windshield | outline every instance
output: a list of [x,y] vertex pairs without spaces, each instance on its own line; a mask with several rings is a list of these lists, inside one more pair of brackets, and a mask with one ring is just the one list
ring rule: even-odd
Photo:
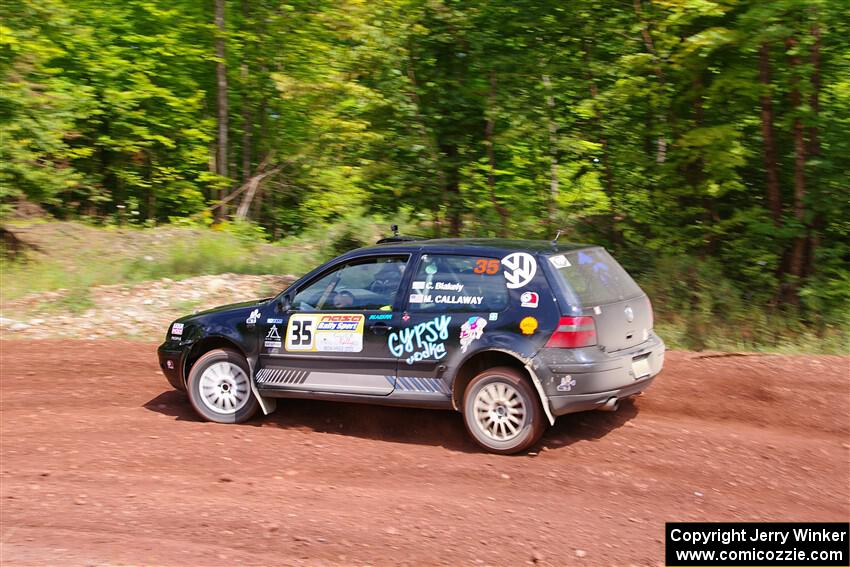
[[641,295],[643,292],[623,268],[602,248],[594,248],[555,254],[548,257],[549,261],[559,275],[570,305],[588,307],[613,303]]

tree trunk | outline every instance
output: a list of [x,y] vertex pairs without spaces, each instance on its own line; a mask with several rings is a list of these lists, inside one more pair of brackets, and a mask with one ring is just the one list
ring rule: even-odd
[[[243,128],[242,137],[242,182],[244,183],[252,176],[252,147],[253,119],[250,102],[247,100],[248,96],[244,93],[242,101],[242,124]],[[249,92],[248,77],[248,65],[242,64],[241,71],[242,87],[245,93]]]
[[258,190],[253,200],[250,215],[255,221],[259,221],[262,210],[262,205],[264,197],[265,191],[267,190],[267,186],[261,185]]
[[557,204],[559,191],[557,133],[558,128],[555,118],[555,102],[549,75],[543,74],[542,79],[546,92],[547,117],[549,138],[550,168],[549,222],[550,226],[554,226],[557,220],[557,216],[558,208]]
[[604,133],[603,121],[601,113],[595,103],[598,97],[598,92],[591,66],[590,47],[585,40],[584,49],[584,57],[590,96],[594,100],[593,121],[597,130],[598,142],[602,149],[603,174],[605,185],[605,192],[611,207],[611,214],[607,231],[613,244],[621,243],[621,236],[616,226],[617,206],[614,175],[609,156],[610,151],[607,138]]
[[[811,65],[812,69],[811,80],[812,90],[809,101],[812,114],[812,124],[808,129],[808,155],[818,157],[821,153],[818,128],[820,116],[820,106],[819,95],[822,83],[821,76],[821,60],[820,56],[821,40],[821,32],[819,24],[815,22],[810,29],[814,40],[811,50]],[[815,252],[819,244],[819,233],[823,226],[823,216],[819,211],[815,211],[813,221],[808,231],[803,271],[803,277],[809,277],[814,271]],[[819,194],[816,190],[814,197],[817,201]],[[817,182],[813,188],[817,190]],[[813,16],[817,18],[817,12]]]
[[489,75],[488,110],[485,125],[485,143],[488,160],[488,169],[487,184],[491,202],[500,217],[500,226],[497,233],[501,237],[506,237],[508,233],[509,213],[506,207],[500,204],[497,198],[495,188],[495,171],[496,165],[494,148],[495,110],[495,102],[497,81],[495,72],[491,71]]
[[[156,201],[155,186],[151,182],[146,194],[145,219],[149,221],[153,219],[154,223],[156,219]],[[150,182],[152,178],[153,168],[150,152],[145,152],[145,166],[147,179]]]
[[[440,206],[441,198],[446,186],[446,175],[441,165],[439,145],[426,124],[421,112],[422,108],[422,102],[418,94],[418,84],[412,60],[408,60],[407,65],[407,75],[411,88],[407,95],[414,106],[415,126],[420,136],[423,145],[428,151],[430,159],[434,169],[436,184],[432,201],[432,208],[433,230],[436,237],[442,236],[442,221],[440,217]],[[412,53],[412,47],[408,47],[408,53]]]
[[[213,209],[221,205],[229,203],[247,191],[250,198],[244,197],[240,205],[238,215],[240,214],[244,216],[257,189],[257,184],[267,177],[277,173],[282,169],[280,165],[276,167],[265,171],[254,176],[246,183],[235,189],[221,199],[220,204],[211,205],[207,210]],[[243,210],[243,203],[245,207]]]
[[[644,19],[641,0],[633,0],[634,11],[641,27],[641,34],[646,51],[654,58],[656,64],[654,70],[659,82],[662,92],[666,83],[666,78],[656,49],[650,32],[649,25]],[[656,162],[660,164],[666,162],[667,140],[665,133],[663,133],[657,137],[656,146]],[[664,128],[668,121],[664,115],[659,113],[657,121]]]
[[438,205],[433,207],[432,211],[432,227],[433,233],[435,238],[442,238],[442,220],[440,216],[440,210]]
[[242,186],[246,192],[237,210],[236,218],[242,220],[246,219],[252,203],[258,191],[260,184],[265,178],[278,173],[281,169],[279,166],[272,169],[256,175],[251,178]]
[[819,156],[821,151],[819,141],[818,122],[820,107],[819,95],[822,83],[821,72],[821,59],[820,55],[821,41],[821,31],[819,26],[816,22],[811,28],[811,33],[814,39],[811,49],[811,59],[812,73],[810,78],[812,89],[809,102],[814,118],[812,124],[808,129],[809,148],[808,153],[813,156]]
[[[216,67],[217,85],[217,109],[218,131],[218,144],[216,162],[216,173],[224,178],[228,178],[228,95],[227,74],[225,56],[225,0],[215,0],[215,22],[216,30],[215,45],[217,61]],[[226,215],[226,209],[224,203],[215,208],[215,220],[219,223]],[[218,189],[218,196],[219,200],[223,195],[224,189]]]
[[[805,207],[806,185],[805,179],[806,151],[804,128],[800,114],[802,103],[799,72],[800,58],[799,54],[791,53],[788,57],[791,74],[791,84],[790,99],[793,115],[792,130],[794,153],[794,181],[793,214],[799,226],[805,224]],[[806,243],[806,237],[801,233],[794,237],[789,264],[789,272],[795,278],[788,290],[788,299],[794,303],[798,303],[798,291],[804,271],[804,258]],[[797,48],[798,42],[796,38],[790,36],[786,41],[786,49],[791,51]]]
[[457,237],[461,236],[462,222],[462,206],[460,194],[460,174],[458,164],[458,147],[454,144],[440,144],[440,151],[445,155],[446,166],[445,183],[443,187],[449,220],[449,226],[450,236]]
[[761,114],[761,126],[763,141],[763,156],[766,175],[767,191],[767,198],[768,204],[775,227],[781,226],[782,207],[775,144],[773,132],[773,124],[774,120],[770,76],[770,50],[767,42],[763,42],[760,47],[759,56],[759,80],[762,86],[760,98]]
[[[688,162],[685,168],[685,177],[693,188],[694,195],[699,195],[704,209],[704,222],[707,227],[714,227],[720,220],[716,205],[716,200],[705,189],[705,160],[703,154],[699,154],[696,158]],[[691,88],[693,95],[692,107],[694,126],[700,129],[704,124],[704,88],[703,79],[700,71],[696,71],[692,79]],[[705,256],[714,256],[717,251],[717,234],[709,228],[705,232],[705,245],[703,249]]]
[[[691,91],[693,95],[692,107],[694,126],[700,129],[703,125],[704,112],[703,109],[703,82],[699,72],[696,72],[691,83]],[[689,184],[694,188],[694,193],[698,194],[702,193],[702,185],[704,181],[704,160],[701,154],[684,166],[684,175]]]

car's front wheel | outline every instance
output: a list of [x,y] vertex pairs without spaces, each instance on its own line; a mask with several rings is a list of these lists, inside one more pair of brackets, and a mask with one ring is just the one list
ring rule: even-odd
[[539,439],[545,430],[545,421],[539,401],[527,379],[517,370],[507,367],[497,367],[485,371],[476,376],[467,386],[464,397],[464,418],[467,430],[476,442],[489,451],[502,454],[513,454],[527,449]]
[[193,365],[188,378],[187,389],[192,406],[200,416],[207,420],[220,423],[241,423],[253,417],[259,405],[251,390],[249,366],[242,355],[232,350],[216,349],[203,354]]

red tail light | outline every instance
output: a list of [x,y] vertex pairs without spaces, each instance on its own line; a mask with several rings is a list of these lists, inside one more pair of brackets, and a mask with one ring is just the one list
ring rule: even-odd
[[593,318],[588,316],[581,316],[577,317],[561,317],[557,328],[548,341],[545,347],[552,348],[574,348],[579,347],[592,346],[597,344],[597,339],[595,325]]

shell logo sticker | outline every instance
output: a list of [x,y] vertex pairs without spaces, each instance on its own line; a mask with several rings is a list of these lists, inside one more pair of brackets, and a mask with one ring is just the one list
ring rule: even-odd
[[538,322],[536,318],[529,316],[524,318],[520,321],[519,325],[521,332],[525,335],[531,335],[537,330],[538,326]]

